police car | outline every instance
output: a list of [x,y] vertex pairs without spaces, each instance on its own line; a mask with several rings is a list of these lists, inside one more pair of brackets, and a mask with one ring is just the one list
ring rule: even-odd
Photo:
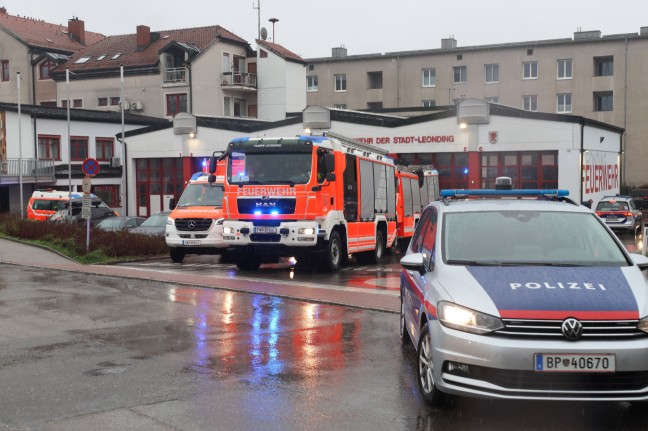
[[648,400],[648,282],[644,271],[648,270],[648,258],[637,254],[629,254],[613,233],[593,211],[570,200],[565,190],[442,190],[442,199],[426,206],[406,254],[402,259],[400,330],[403,343],[413,343],[416,349],[419,390],[427,404],[435,405],[448,395],[511,399],[573,400]]

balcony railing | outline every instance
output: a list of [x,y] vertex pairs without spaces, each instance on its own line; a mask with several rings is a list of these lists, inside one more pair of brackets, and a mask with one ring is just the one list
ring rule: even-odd
[[55,175],[54,160],[26,159],[8,159],[0,161],[0,183],[5,184],[19,184],[21,172],[22,174],[22,179],[24,183],[30,183],[51,182],[55,181]]
[[256,89],[257,85],[257,78],[256,74],[233,72],[222,73],[222,87],[241,87],[253,89]]
[[186,82],[186,67],[180,67],[178,68],[167,68],[165,71],[164,83],[182,83]]

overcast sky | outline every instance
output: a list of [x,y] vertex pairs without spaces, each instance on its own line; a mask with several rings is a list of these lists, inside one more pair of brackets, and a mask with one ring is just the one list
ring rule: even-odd
[[256,49],[254,41],[258,34],[259,12],[257,8],[260,1],[260,26],[266,28],[271,42],[273,32],[270,18],[277,18],[274,31],[275,41],[304,58],[329,57],[333,47],[345,46],[351,55],[440,48],[440,40],[453,34],[459,46],[465,46],[563,38],[571,38],[576,30],[600,30],[603,34],[638,33],[643,25],[648,27],[648,0],[544,0],[537,2],[518,0],[230,0],[107,0],[1,0],[0,6],[4,6],[9,14],[41,19],[51,23],[67,25],[68,19],[74,16],[84,21],[86,30],[111,35],[135,33],[137,25],[147,25],[154,31],[219,25],[245,39]]

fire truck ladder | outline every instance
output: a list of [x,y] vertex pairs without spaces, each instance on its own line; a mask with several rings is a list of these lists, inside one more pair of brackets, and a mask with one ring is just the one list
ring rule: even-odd
[[388,155],[389,151],[371,145],[365,144],[355,140],[336,133],[330,132],[324,132],[324,136],[332,137],[340,141],[345,147],[352,148],[355,150],[361,151],[365,157],[370,157],[368,156],[375,155],[376,160],[381,160]]

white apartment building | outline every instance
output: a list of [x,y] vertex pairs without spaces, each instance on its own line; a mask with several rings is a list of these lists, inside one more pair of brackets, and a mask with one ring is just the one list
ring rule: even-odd
[[648,27],[642,27],[639,33],[604,35],[599,31],[578,31],[570,38],[460,47],[454,38],[441,40],[441,48],[416,51],[391,52],[380,54],[347,55],[347,48],[333,48],[331,57],[306,59],[307,104],[388,113],[404,108],[426,107],[432,110],[455,104],[461,100],[473,98],[529,111],[576,115],[625,129],[621,160],[623,185],[636,186],[648,184],[648,147],[645,143],[648,129]]

